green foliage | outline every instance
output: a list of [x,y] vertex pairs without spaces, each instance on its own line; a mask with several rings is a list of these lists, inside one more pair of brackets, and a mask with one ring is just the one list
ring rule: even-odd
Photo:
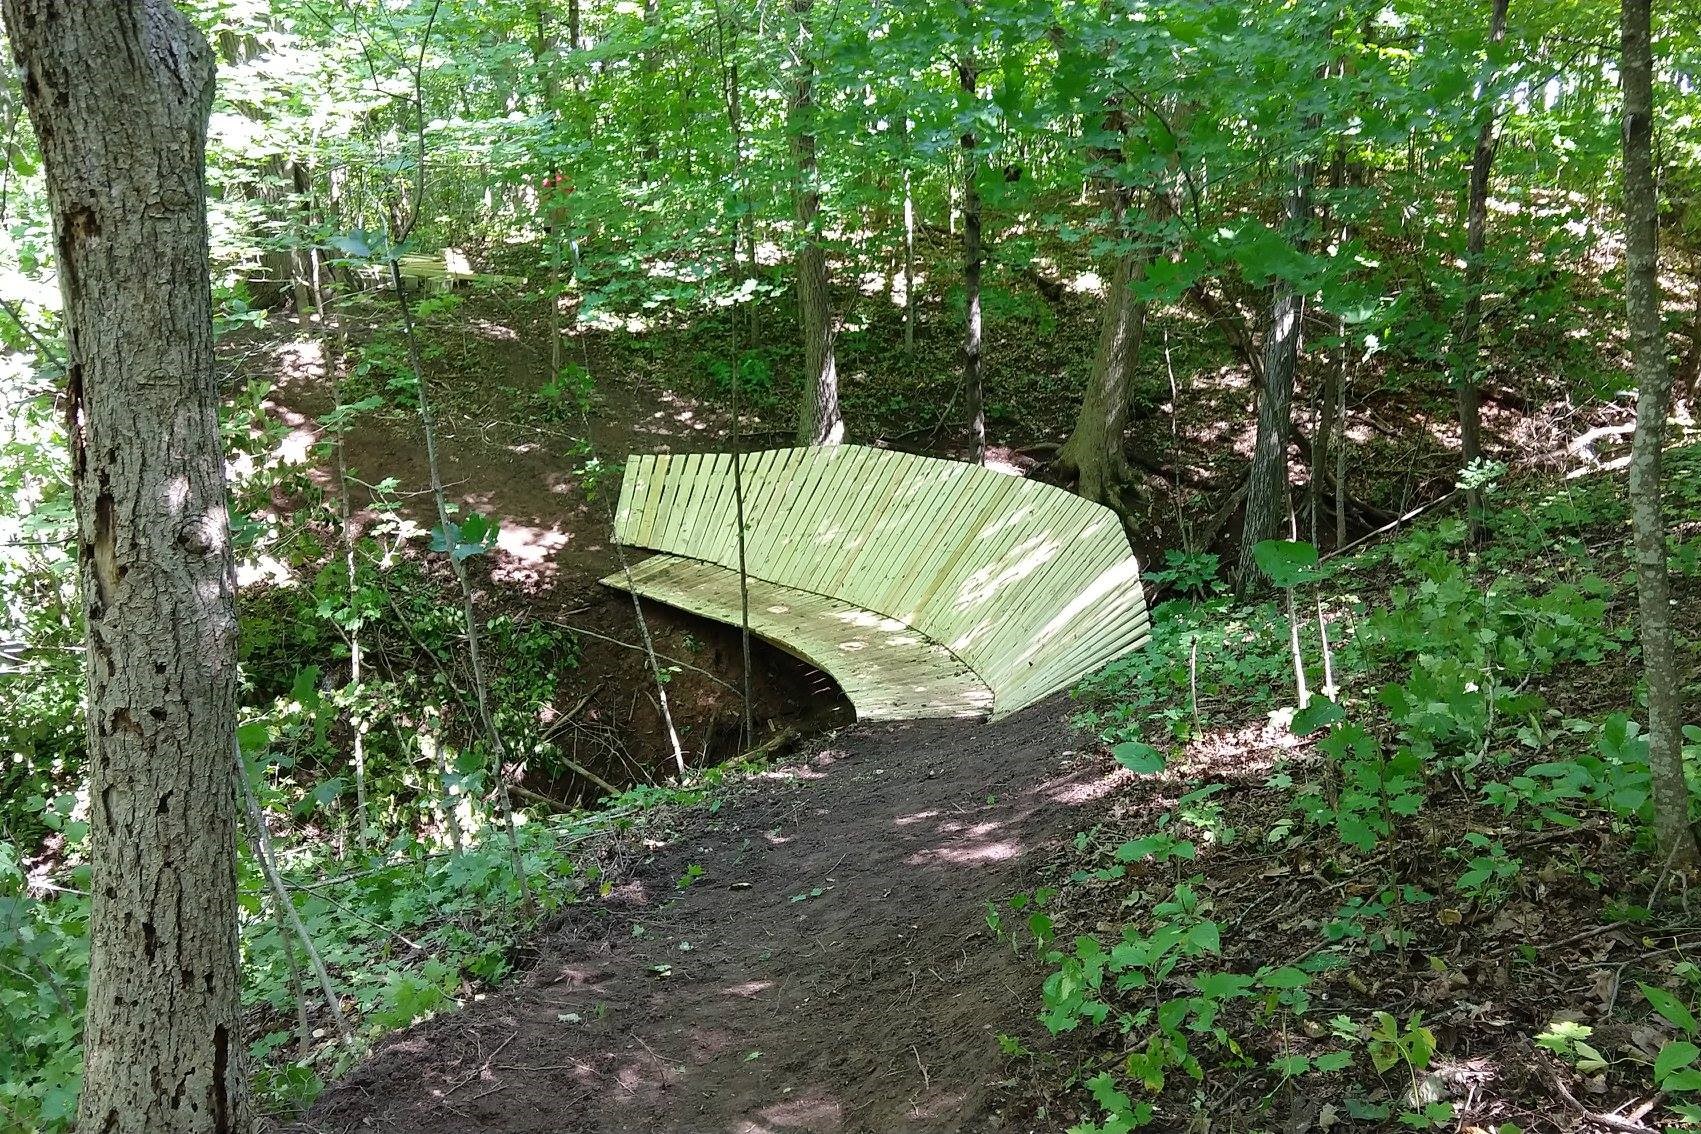
[[1301,541],[1268,540],[1256,544],[1253,549],[1255,561],[1260,569],[1277,587],[1287,589],[1315,580],[1319,553],[1314,545]]
[[[1434,0],[1367,6],[1181,0],[1159,6],[846,2],[799,28],[793,12],[688,3],[585,5],[576,44],[531,0],[323,5],[284,0],[208,0],[185,5],[224,52],[208,169],[217,334],[247,352],[265,327],[276,254],[329,251],[347,345],[326,438],[418,409],[420,391],[397,316],[362,295],[396,258],[464,246],[509,274],[490,293],[498,304],[552,302],[604,339],[612,364],[648,380],[670,352],[694,363],[705,398],[740,400],[782,430],[799,368],[789,269],[799,177],[787,104],[804,46],[813,76],[822,238],[832,257],[841,370],[852,420],[926,429],[951,397],[963,292],[955,236],[968,133],[987,213],[988,411],[1042,437],[1076,396],[1086,352],[1053,350],[1086,317],[1085,274],[1136,248],[1150,261],[1134,292],[1163,318],[1206,295],[1249,309],[1275,280],[1293,283],[1333,328],[1317,349],[1355,360],[1354,405],[1438,394],[1443,375],[1542,374],[1534,395],[1586,406],[1618,395],[1615,279],[1600,276],[1603,205],[1616,200],[1617,91],[1594,43],[1612,37],[1615,9],[1596,2],[1514,6],[1505,44],[1489,45],[1480,8]],[[372,517],[346,566],[332,491],[274,456],[287,433],[263,381],[227,389],[233,535],[245,561],[274,560],[304,585],[246,589],[241,600],[243,734],[267,810],[285,831],[298,910],[325,948],[367,1035],[443,1008],[503,972],[522,925],[504,854],[487,841],[490,754],[464,687],[464,629],[442,573],[494,547],[496,519],[461,512],[415,551],[392,478],[367,486]],[[1647,751],[1634,704],[1557,708],[1533,691],[1549,674],[1621,658],[1632,638],[1623,586],[1579,529],[1623,519],[1612,485],[1566,484],[1536,506],[1490,508],[1490,546],[1473,554],[1457,521],[1423,529],[1359,559],[1328,609],[1340,695],[1315,700],[1289,722],[1302,747],[1270,777],[1292,797],[1267,844],[1326,837],[1327,853],[1364,866],[1415,824],[1437,784],[1464,783],[1512,824],[1641,826],[1648,814]],[[73,1086],[84,904],[76,892],[27,890],[21,861],[75,891],[84,761],[81,637],[63,420],[53,217],[28,129],[5,145],[0,393],[9,409],[0,446],[0,934],[0,1103],[24,1125],[64,1126]],[[1236,838],[1209,784],[1133,839],[1113,839],[1082,882],[1122,882],[1143,869],[1171,874],[1163,895],[1128,896],[1138,927],[1058,947],[1043,898],[1019,911],[1055,971],[1045,1011],[1058,1027],[1126,1027],[1139,1042],[1085,1082],[1106,1132],[1150,1121],[1149,1085],[1200,1073],[1200,1050],[1242,1058],[1222,1011],[1257,1001],[1272,1027],[1305,1015],[1305,968],[1212,972],[1226,933],[1182,871]],[[1156,609],[1153,646],[1082,683],[1080,715],[1125,767],[1164,784],[1175,741],[1278,708],[1288,686],[1287,620],[1273,605],[1237,606],[1222,598],[1215,555],[1171,551],[1149,578],[1183,600]],[[494,716],[513,757],[544,773],[564,770],[560,740],[539,724],[580,657],[570,631],[507,615],[487,625]],[[335,1063],[316,1043],[290,1057],[288,970],[249,865],[243,871],[250,1008],[270,1015],[258,1082],[273,1099],[304,1102]],[[1676,10],[1660,13],[1660,122],[1675,263],[1696,250],[1694,30]],[[1467,294],[1456,202],[1476,129],[1490,116],[1500,132],[1487,297]],[[1406,947],[1401,917],[1429,895],[1379,876],[1318,925],[1326,951]],[[1470,831],[1438,851],[1457,896],[1485,904],[1530,882],[1502,832]],[[1340,1072],[1356,1044],[1418,1068],[1419,1020],[1368,1021],[1335,1051],[1283,1049],[1281,1077]],[[506,387],[541,422],[576,424],[599,396],[585,365]],[[904,206],[921,221],[920,342],[905,356],[893,341]],[[562,854],[560,828],[528,823],[524,851],[557,906],[599,882]],[[464,350],[470,324],[458,292],[414,298],[428,367]],[[1277,222],[1295,168],[1327,168],[1338,155],[1347,175],[1314,186],[1322,222],[1298,233]],[[1255,550],[1278,587],[1317,582],[1315,549],[1281,540]],[[1654,1066],[1667,1091],[1691,1091],[1693,1029],[1644,994],[1683,1035]],[[1137,421],[1175,397],[1174,376],[1143,359],[1128,394]],[[1459,316],[1471,298],[1487,298],[1480,356],[1453,359]],[[1518,485],[1513,472],[1487,461],[1458,477],[1500,505]],[[1401,578],[1388,602],[1365,607],[1345,592],[1378,569]],[[577,475],[600,503],[620,469],[579,450]],[[1674,506],[1701,500],[1701,461],[1673,459]],[[356,817],[349,752],[363,738],[369,811]],[[1689,535],[1671,549],[1676,571],[1701,574],[1701,542]],[[1188,378],[1223,363],[1214,345],[1171,366]],[[703,339],[753,315],[740,353]],[[683,802],[671,789],[641,789],[615,809]],[[726,64],[740,75],[739,137],[725,110]],[[1066,279],[1057,299],[1026,287],[1029,268]],[[465,819],[471,850],[446,853],[449,814]],[[399,211],[421,211],[407,248],[391,239]],[[949,61],[970,55],[981,76],[966,92]],[[1160,207],[1112,210],[1099,186]],[[1303,657],[1322,657],[1315,626],[1298,627]],[[1412,1127],[1446,1122],[1434,1103],[1409,1115]],[[415,109],[429,154],[411,152]],[[370,664],[352,677],[355,634]]]
[[1145,571],[1145,579],[1156,587],[1171,587],[1183,597],[1204,598],[1223,589],[1219,581],[1220,557],[1210,552],[1189,553],[1175,549],[1167,549],[1164,554],[1165,568]]
[[[0,1112],[19,1128],[65,1129],[74,1115],[81,1082],[80,1026],[87,978],[87,900],[78,894],[62,892],[43,898],[32,896],[15,845],[0,840]],[[86,886],[86,869],[71,879]]]
[[[1461,908],[1495,909],[1537,884],[1510,836],[1521,829],[1606,823],[1637,833],[1651,820],[1647,743],[1631,708],[1588,720],[1557,710],[1546,698],[1578,675],[1612,661],[1634,638],[1619,580],[1623,551],[1586,542],[1579,531],[1622,522],[1622,504],[1597,486],[1584,485],[1487,513],[1494,542],[1480,554],[1466,547],[1464,523],[1447,519],[1332,566],[1328,585],[1345,593],[1324,603],[1338,696],[1316,699],[1288,722],[1291,735],[1309,741],[1267,778],[1291,810],[1264,830],[1263,841],[1371,880],[1314,920],[1316,944],[1294,963],[1238,972],[1206,963],[1231,945],[1234,922],[1211,909],[1204,875],[1176,877],[1174,896],[1164,900],[1150,882],[1169,870],[1204,868],[1200,850],[1233,841],[1212,796],[1226,785],[1211,782],[1176,801],[1149,833],[1114,841],[1086,832],[1075,843],[1087,862],[1069,875],[1072,887],[1131,885],[1119,941],[1096,932],[1053,944],[1054,918],[1029,931],[1049,964],[1038,1021],[1051,1031],[1100,1030],[1122,1054],[1084,1079],[1084,1104],[1100,1117],[1077,1131],[1132,1130],[1157,1121],[1159,1099],[1179,1099],[1174,1079],[1234,1073],[1261,1058],[1281,1082],[1348,1070],[1358,1052],[1371,1073],[1406,1079],[1403,1108],[1349,1092],[1347,1112],[1416,1129],[1448,1129],[1456,1120],[1455,1105],[1423,1088],[1441,1041],[1420,1014],[1380,1010],[1331,1020],[1337,1049],[1249,1042],[1246,1026],[1316,1038],[1304,1022],[1315,974],[1371,954],[1410,955],[1425,920],[1458,925]],[[1213,711],[1240,722],[1256,716],[1284,686],[1286,626],[1273,609],[1206,598],[1157,608],[1151,647],[1081,682],[1082,722],[1100,730],[1112,760],[1144,776],[1164,772],[1167,754],[1148,737],[1195,737]],[[1695,1018],[1686,999],[1643,981],[1643,996],[1660,1021],[1678,1034],[1621,1058],[1593,1040],[1590,1026],[1562,1018],[1529,1039],[1589,1075],[1640,1065],[1649,1082],[1701,1115],[1701,1062]],[[1453,830],[1436,846],[1429,798],[1444,791],[1473,797],[1515,826]],[[1315,583],[1315,552],[1306,544],[1275,540],[1256,549],[1261,568],[1281,587]],[[1452,865],[1438,873],[1439,894],[1401,878],[1387,858],[1418,844]],[[1647,920],[1651,911],[1620,901],[1605,916]],[[1701,729],[1688,730],[1689,758],[1701,765]],[[1701,502],[1688,496],[1674,506],[1687,518]],[[1241,636],[1249,625],[1261,627],[1262,648]],[[1321,637],[1306,635],[1308,657],[1321,649]],[[1000,915],[994,931],[1018,933]]]
[[1112,740],[1136,739],[1153,723],[1176,737],[1190,736],[1209,717],[1209,701],[1226,696],[1260,705],[1273,704],[1289,675],[1285,619],[1273,605],[1237,607],[1228,598],[1220,597],[1195,604],[1176,601],[1159,604],[1153,611],[1153,640],[1146,649],[1116,661],[1080,682],[1075,695],[1086,707],[1077,720],[1082,727],[1099,730]]

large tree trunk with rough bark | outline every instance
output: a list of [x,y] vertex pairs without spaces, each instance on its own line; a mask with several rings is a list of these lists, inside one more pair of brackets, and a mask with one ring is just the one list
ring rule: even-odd
[[[1288,450],[1291,422],[1291,403],[1302,330],[1304,298],[1288,280],[1276,281],[1271,322],[1264,345],[1262,368],[1263,386],[1259,398],[1257,426],[1236,579],[1237,590],[1243,593],[1258,574],[1252,548],[1258,543],[1279,537],[1289,505]],[[1294,170],[1294,185],[1287,202],[1287,228],[1294,240],[1300,240],[1310,212],[1310,188],[1314,172],[1309,163],[1302,163]]]
[[[976,180],[978,169],[975,133],[969,129],[960,138],[964,166],[963,181],[963,242],[965,297],[965,323],[963,357],[965,398],[970,430],[970,463],[985,463],[986,429],[981,365],[982,346],[981,280],[983,267],[981,202]],[[979,71],[971,56],[958,61],[960,86],[971,101],[974,97]]]
[[1143,343],[1146,304],[1135,296],[1134,287],[1145,277],[1146,254],[1128,250],[1118,258],[1106,299],[1092,367],[1077,424],[1056,458],[1055,467],[1062,476],[1073,478],[1079,495],[1112,508],[1128,523],[1131,514],[1123,492],[1133,475],[1125,453],[1125,434],[1128,421],[1132,375]]
[[[1467,468],[1482,460],[1480,392],[1476,374],[1486,272],[1485,261],[1487,206],[1492,168],[1497,148],[1497,115],[1491,102],[1478,110],[1478,129],[1470,170],[1467,205],[1467,244],[1464,275],[1464,301],[1455,345],[1454,382],[1456,387],[1461,437],[1461,457]],[[1466,494],[1469,531],[1473,543],[1480,540],[1483,502],[1480,490],[1472,488]],[[1489,43],[1500,44],[1505,36],[1509,0],[1493,0]]]
[[1662,459],[1672,388],[1662,321],[1658,261],[1658,207],[1652,155],[1653,107],[1650,0],[1622,0],[1624,195],[1626,259],[1625,293],[1638,403],[1629,479],[1644,677],[1647,691],[1649,757],[1660,853],[1665,862],[1687,865],[1697,861],[1697,844],[1688,822],[1689,800],[1681,752],[1682,707],[1674,644],[1667,561],[1667,542],[1662,509]]
[[788,114],[797,183],[794,194],[798,245],[796,269],[800,316],[805,352],[805,369],[797,435],[800,445],[833,444],[843,440],[844,426],[840,410],[825,252],[820,234],[820,196],[817,173],[812,49],[810,27],[813,0],[792,0],[797,20],[796,52],[792,62],[795,69]]
[[86,1074],[78,1123],[83,1131],[160,1134],[247,1131],[252,1124],[243,1071],[237,948],[234,730],[236,706],[234,579],[217,417],[203,155],[214,84],[215,56],[199,32],[166,0],[4,0],[4,16],[43,156],[56,234],[67,331],[67,422],[77,507],[80,574],[86,615],[91,846],[90,968],[84,1038]]

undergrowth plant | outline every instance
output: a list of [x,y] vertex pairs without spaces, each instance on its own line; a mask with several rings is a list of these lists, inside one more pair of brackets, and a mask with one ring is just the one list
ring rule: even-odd
[[[1331,566],[1321,629],[1264,603],[1232,604],[1174,557],[1159,575],[1183,595],[1154,611],[1153,645],[1080,683],[1078,723],[1098,731],[1115,760],[1136,777],[1172,777],[1189,741],[1225,724],[1289,736],[1296,746],[1264,776],[1263,787],[1282,802],[1256,834],[1272,858],[1296,855],[1330,876],[1355,880],[1342,899],[1308,914],[1312,943],[1285,963],[1225,966],[1247,913],[1218,906],[1210,873],[1213,857],[1237,838],[1212,798],[1227,784],[1196,784],[1147,820],[1148,833],[1118,841],[1095,829],[1075,841],[1082,862],[1059,891],[1020,895],[988,910],[988,925],[1016,943],[1030,941],[1050,969],[1041,989],[1039,1023],[1052,1034],[1091,1032],[1115,1052],[1075,1071],[1084,1116],[1073,1134],[1117,1134],[1173,1120],[1208,1096],[1212,1076],[1262,1082],[1268,1090],[1245,1114],[1271,1110],[1286,1090],[1328,1099],[1331,1116],[1421,1130],[1451,1128],[1460,1112],[1431,1071],[1444,1042],[1420,1013],[1385,1010],[1355,972],[1373,957],[1408,958],[1435,934],[1496,909],[1536,882],[1522,850],[1532,836],[1594,824],[1643,840],[1651,817],[1646,747],[1635,704],[1590,716],[1551,703],[1555,681],[1607,665],[1635,642],[1621,564],[1583,533],[1622,520],[1622,504],[1598,485],[1581,485],[1490,513],[1491,544],[1474,550],[1463,521],[1442,520]],[[1588,1026],[1561,1022],[1525,1042],[1560,1054],[1585,1073],[1634,1071],[1669,1096],[1678,1115],[1701,1114],[1701,1066],[1690,986],[1677,993],[1642,981],[1642,998],[1668,1037],[1635,1055],[1613,1059],[1592,1043]],[[1294,707],[1290,658],[1299,657],[1316,679],[1326,631],[1339,695]],[[1065,932],[1069,910],[1075,893],[1118,894],[1116,931]],[[1361,1010],[1313,1019],[1320,982],[1338,990],[1344,980]],[[1646,921],[1653,912],[1602,892],[1602,916]],[[1439,821],[1437,798],[1473,817],[1464,830]],[[1671,506],[1701,516],[1701,490],[1688,490]],[[1569,869],[1600,890],[1606,881],[1581,862]],[[1685,733],[1701,758],[1701,729]],[[1693,454],[1678,454],[1674,467],[1693,468]],[[1445,959],[1430,957],[1432,972],[1449,972]]]

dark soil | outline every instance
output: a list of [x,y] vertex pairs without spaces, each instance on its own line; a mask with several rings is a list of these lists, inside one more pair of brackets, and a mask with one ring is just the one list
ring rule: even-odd
[[894,1132],[1001,1129],[999,1032],[1029,1031],[1040,972],[1029,950],[1018,955],[987,931],[985,904],[1033,885],[1068,837],[1093,821],[1104,764],[1074,758],[1060,700],[1002,722],[972,726],[956,720],[854,728],[815,745],[811,753],[761,776],[738,798],[698,813],[680,838],[659,849],[601,900],[585,904],[541,946],[538,961],[522,979],[465,1009],[387,1038],[376,1054],[329,1091],[297,1130],[464,1131]]

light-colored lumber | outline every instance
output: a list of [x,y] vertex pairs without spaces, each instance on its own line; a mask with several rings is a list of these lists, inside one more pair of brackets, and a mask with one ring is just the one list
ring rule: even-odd
[[[974,466],[893,451],[845,445],[763,451],[742,455],[751,631],[832,674],[863,719],[1005,715],[1027,706],[1145,643],[1150,633],[1138,568],[1117,518],[1109,510],[1055,487]],[[644,596],[731,624],[739,621],[736,512],[729,454],[658,455],[629,458],[616,510],[616,539],[661,553],[632,568],[629,588]],[[627,590],[627,580],[616,574],[603,582]]]

